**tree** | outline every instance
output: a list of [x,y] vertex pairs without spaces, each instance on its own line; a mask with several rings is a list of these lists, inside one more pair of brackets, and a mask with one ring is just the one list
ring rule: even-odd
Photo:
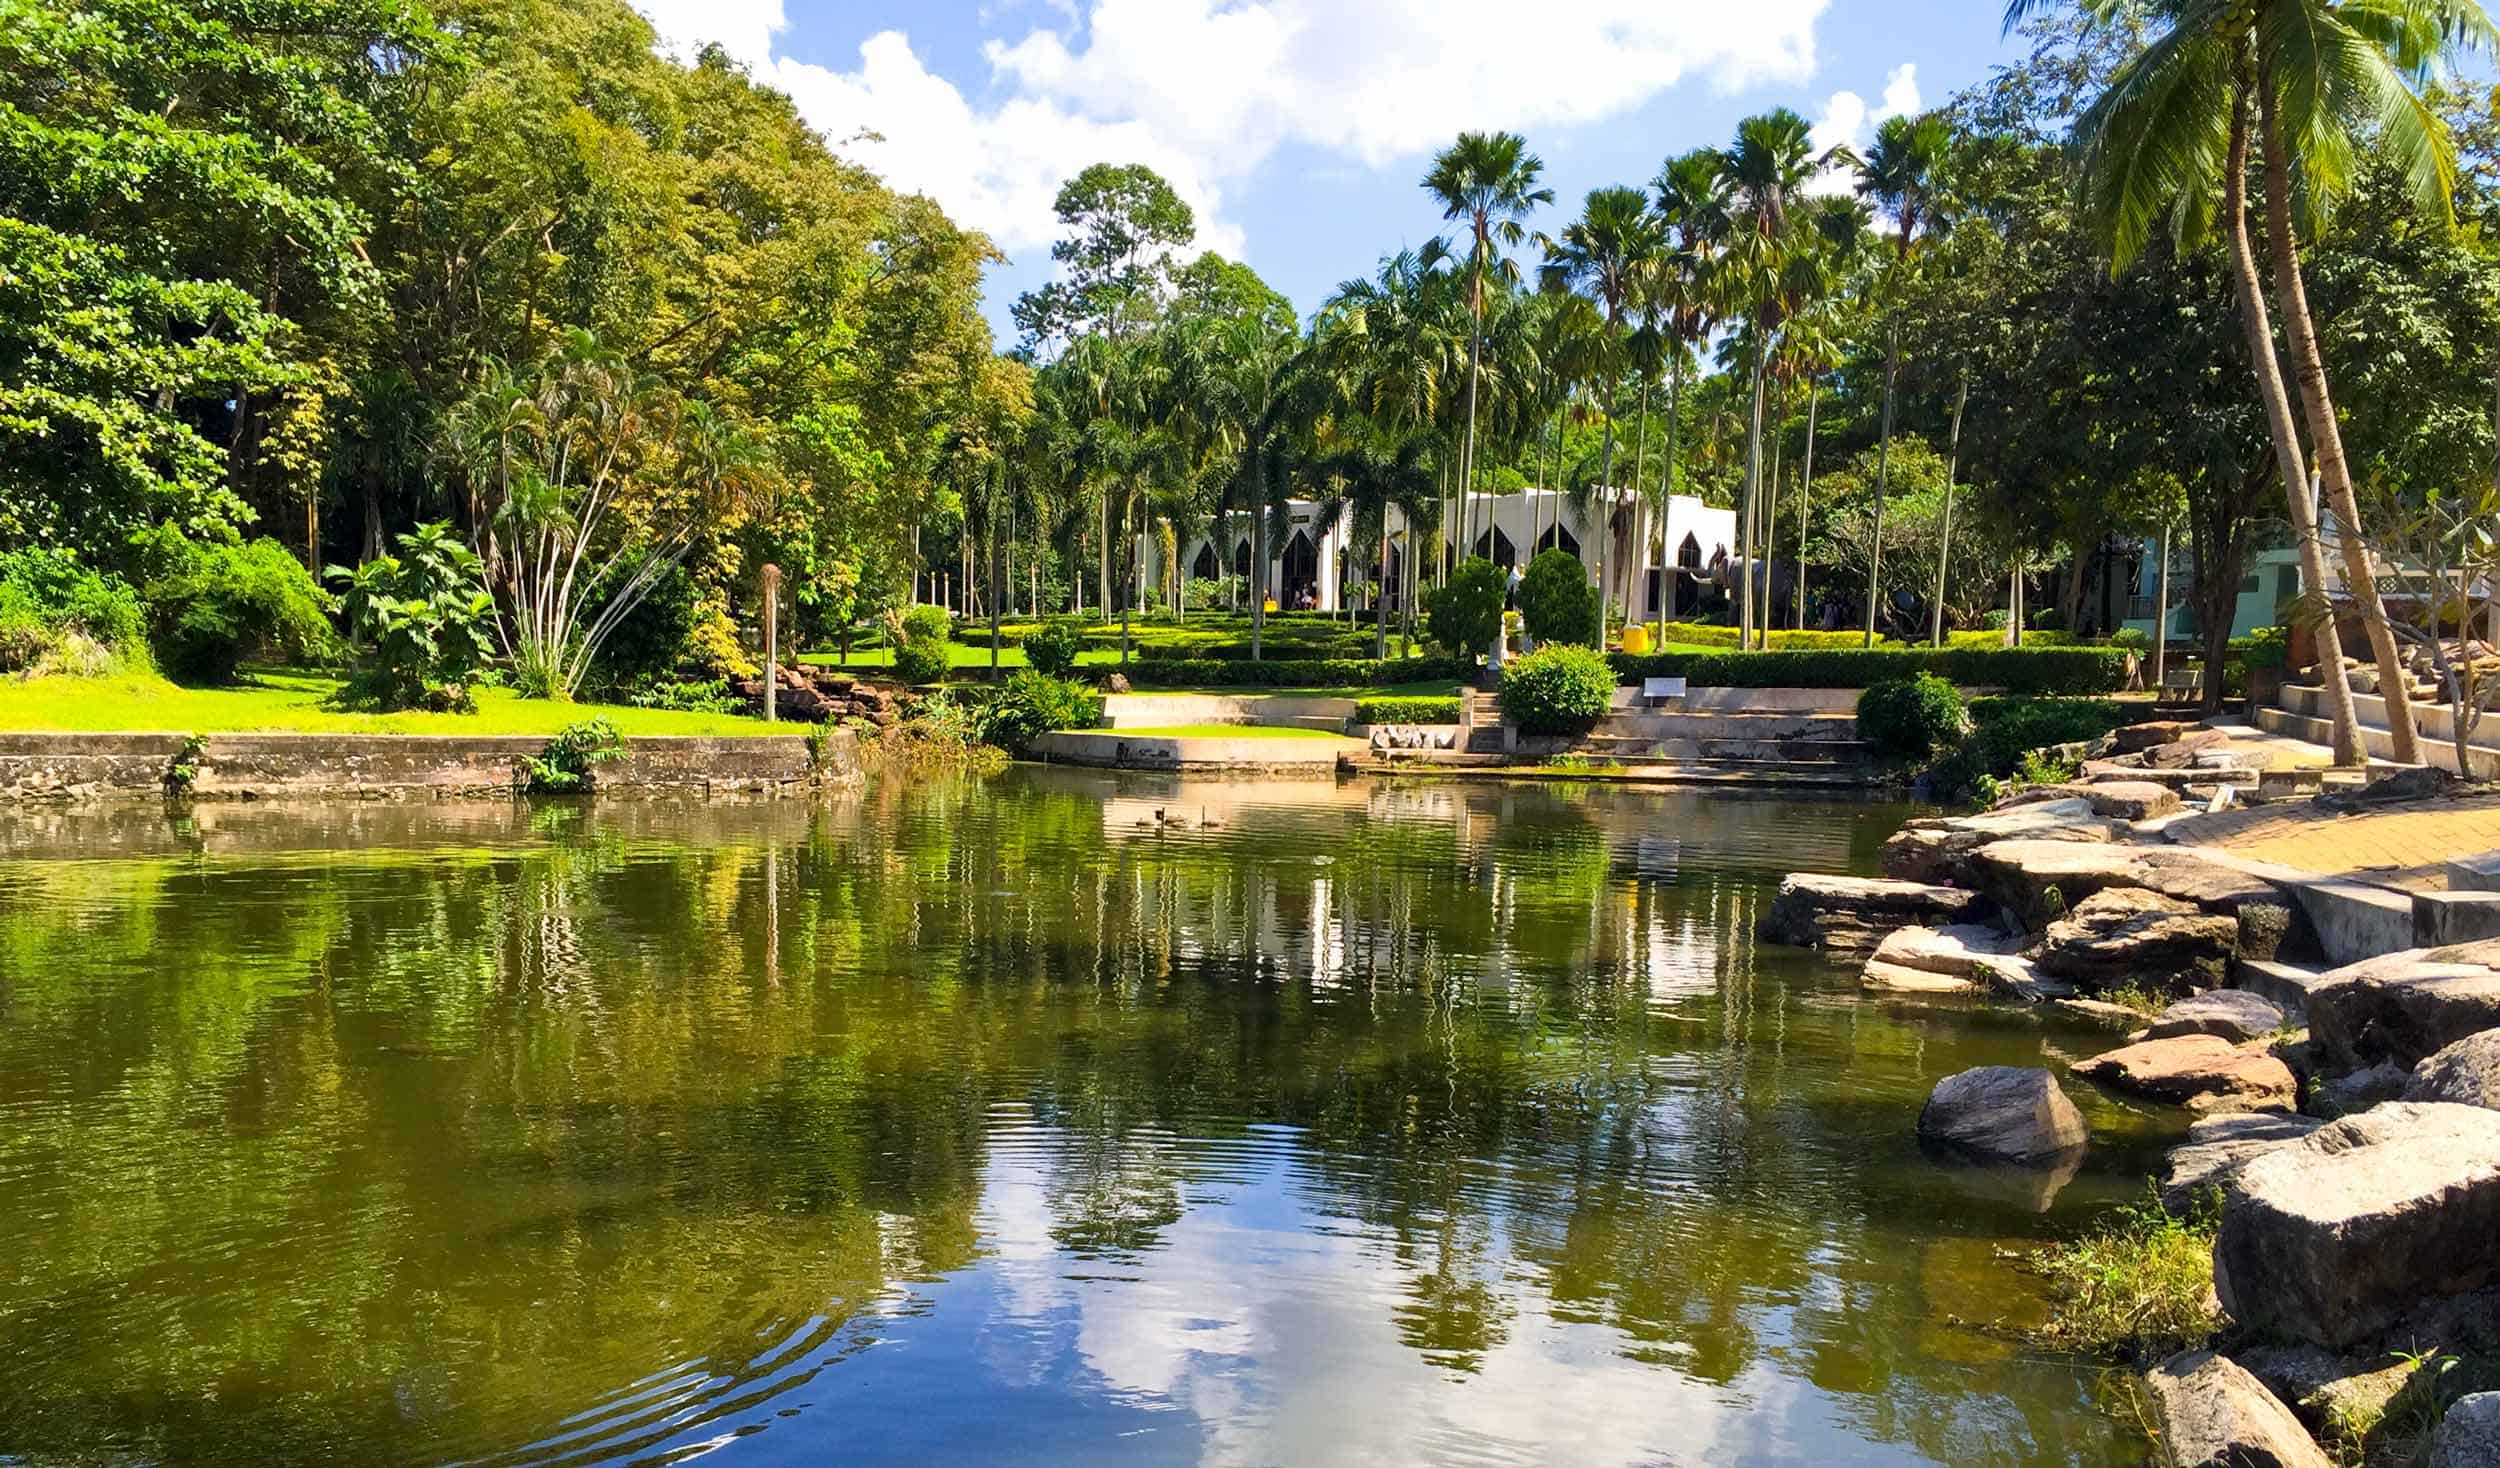
[[[1914,249],[1922,229],[1936,223],[1934,207],[1949,136],[1941,117],[1931,113],[1916,118],[1896,117],[1885,120],[1859,169],[1858,192],[1891,216],[1895,224],[1893,257],[1880,282],[1888,299],[1882,440],[1887,447],[1891,438],[1899,363],[1899,298],[1908,287]],[[1882,520],[1889,476],[1879,454],[1871,554],[1867,563],[1866,645],[1872,647],[1881,596]]]
[[[1517,248],[1527,238],[1523,221],[1537,208],[1554,201],[1553,191],[1537,184],[1544,165],[1518,134],[1462,132],[1456,142],[1437,156],[1421,185],[1442,207],[1445,220],[1464,222],[1468,232],[1466,306],[1471,322],[1464,429],[1458,465],[1458,503],[1464,511],[1475,488],[1477,412],[1488,282],[1510,285],[1517,281],[1517,265],[1500,253],[1503,247]],[[1463,512],[1458,527],[1462,540],[1470,531]]]
[[[1592,190],[1585,201],[1583,215],[1549,245],[1542,273],[1548,288],[1584,290],[1603,312],[1604,333],[1595,364],[1601,381],[1612,381],[1626,361],[1622,333],[1626,310],[1637,302],[1664,249],[1664,234],[1642,191],[1618,186]],[[1595,485],[1598,600],[1597,647],[1604,647],[1609,586],[1606,547],[1617,502],[1612,478],[1613,420],[1609,416]]]
[[1096,163],[1063,185],[1053,207],[1066,233],[1050,249],[1061,269],[1061,278],[1019,297],[1010,310],[1030,349],[1057,346],[1091,330],[1123,340],[1156,314],[1179,274],[1175,256],[1195,238],[1194,212],[1163,177],[1144,165]]

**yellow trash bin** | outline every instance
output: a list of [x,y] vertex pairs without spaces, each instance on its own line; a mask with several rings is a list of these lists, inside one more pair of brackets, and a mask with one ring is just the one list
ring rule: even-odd
[[1624,629],[1622,637],[1622,650],[1628,654],[1638,655],[1650,652],[1652,647],[1649,627],[1645,624],[1636,623]]
[[1279,611],[1279,605],[1273,596],[1264,598],[1264,611],[1272,613]]

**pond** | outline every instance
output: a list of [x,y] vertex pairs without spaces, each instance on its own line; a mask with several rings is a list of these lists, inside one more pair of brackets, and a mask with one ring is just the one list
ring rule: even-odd
[[1471,783],[1230,783],[1022,768],[992,780],[885,784],[829,803],[123,808],[0,814],[0,1461],[479,1463],[1484,1463],[2125,1465],[2144,1456],[2090,1367],[2023,1344],[2041,1302],[2006,1252],[2072,1233],[2143,1186],[2155,1125],[2083,1094],[2097,1150],[2061,1192],[1935,1165],[1911,1141],[1916,1107],[1937,1078],[1975,1063],[2058,1063],[2098,1038],[1988,1007],[1861,996],[1852,968],[1752,942],[1752,923],[1787,869],[1866,870],[1903,808],[1854,802]]

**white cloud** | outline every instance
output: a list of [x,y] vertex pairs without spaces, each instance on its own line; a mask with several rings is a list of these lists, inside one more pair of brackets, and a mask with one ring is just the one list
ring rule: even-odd
[[[1890,117],[1912,115],[1924,110],[1913,63],[1904,62],[1889,72],[1880,102],[1873,108],[1855,91],[1843,90],[1832,93],[1811,130],[1811,144],[1818,153],[1843,144],[1861,154],[1871,141],[1875,128]],[[1844,167],[1826,170],[1808,186],[1811,193],[1847,193],[1854,185],[1854,173]]]
[[1224,212],[1224,195],[1286,146],[1306,147],[1376,167],[1419,156],[1465,128],[1567,126],[1618,117],[1687,79],[1724,91],[1770,82],[1802,83],[1814,73],[1814,24],[1829,0],[1585,0],[1550,7],[1528,26],[1508,0],[1091,0],[1077,24],[1073,0],[1043,0],[1065,16],[984,48],[999,101],[972,102],[958,85],[930,71],[901,31],[884,31],[861,44],[857,69],[838,71],[774,54],[774,37],[787,26],[780,0],[640,0],[672,45],[715,39],[795,101],[841,149],[905,189],[925,192],[1012,251],[1032,251],[1056,234],[1050,204],[1063,180],[1094,161],[1143,161],[1166,175],[1198,212],[1202,245],[1238,255],[1242,231]]

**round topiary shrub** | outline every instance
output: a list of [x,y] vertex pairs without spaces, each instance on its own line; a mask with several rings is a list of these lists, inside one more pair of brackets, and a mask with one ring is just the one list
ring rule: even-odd
[[1558,734],[1583,732],[1608,714],[1615,685],[1614,671],[1603,655],[1590,648],[1561,643],[1545,645],[1505,663],[1498,698],[1503,715],[1527,734]]
[[1083,644],[1082,636],[1073,625],[1063,622],[1046,622],[1026,636],[1022,644],[1028,662],[1033,669],[1053,678],[1062,678],[1075,666]]
[[1454,570],[1447,584],[1431,592],[1426,607],[1428,631],[1431,638],[1458,656],[1473,656],[1488,651],[1499,626],[1508,583],[1504,572],[1484,557],[1470,557]]
[[1570,553],[1554,547],[1539,554],[1528,565],[1517,594],[1527,633],[1539,644],[1566,643],[1594,647],[1598,637],[1598,600],[1584,565]]
[[928,604],[915,604],[903,612],[899,619],[902,641],[950,640],[953,632],[953,619],[944,607]]
[[915,685],[940,682],[952,666],[952,644],[944,638],[909,637],[894,648],[892,661],[895,673],[906,682]]
[[1861,692],[1856,715],[1859,735],[1890,756],[1921,759],[1940,747],[1958,742],[1970,730],[1969,716],[1958,688],[1931,673],[1920,673],[1912,677],[1875,683]]

